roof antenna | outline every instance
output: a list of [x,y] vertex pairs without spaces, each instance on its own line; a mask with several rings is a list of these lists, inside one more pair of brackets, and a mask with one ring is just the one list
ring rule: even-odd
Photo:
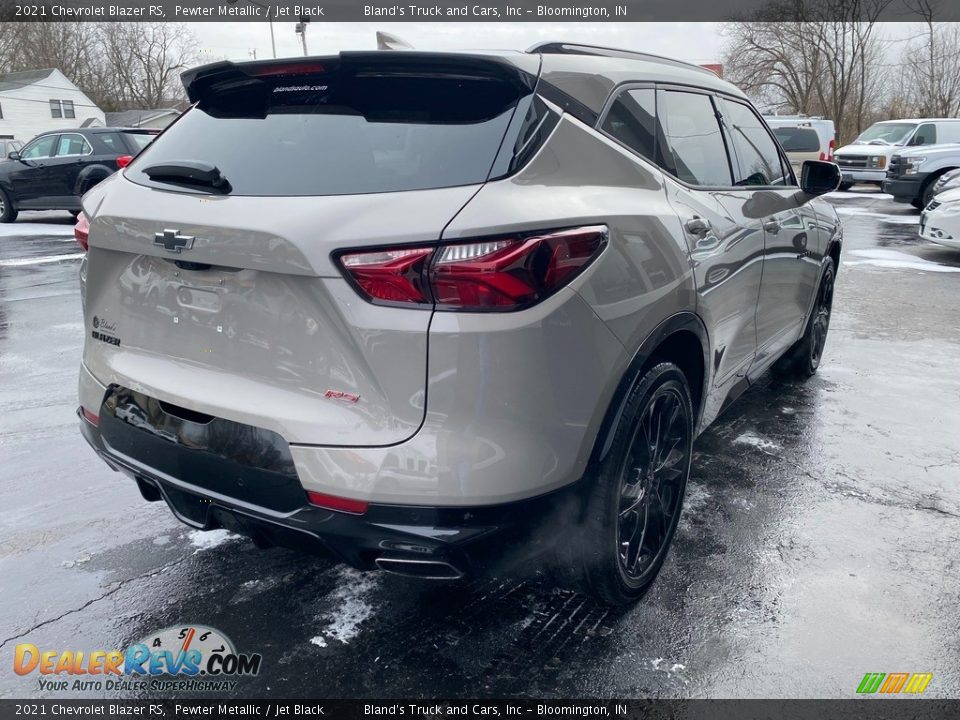
[[379,31],[376,32],[377,50],[413,50],[414,48],[411,44],[400,38],[390,33]]

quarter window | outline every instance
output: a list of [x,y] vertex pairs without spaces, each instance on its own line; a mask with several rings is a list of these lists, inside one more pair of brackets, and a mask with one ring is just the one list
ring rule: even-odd
[[722,110],[726,127],[732,142],[736,158],[734,168],[736,186],[780,186],[792,184],[792,180],[783,165],[777,144],[758,116],[747,106],[737,102],[722,100]]
[[643,157],[656,164],[656,135],[656,94],[652,88],[629,90],[621,94],[610,108],[601,127],[603,132],[630,148]]
[[663,154],[667,170],[684,182],[692,185],[709,186],[730,186],[732,182],[730,163],[717,115],[710,96],[704,94],[676,91],[661,91],[658,100],[658,117],[662,123],[667,146]]

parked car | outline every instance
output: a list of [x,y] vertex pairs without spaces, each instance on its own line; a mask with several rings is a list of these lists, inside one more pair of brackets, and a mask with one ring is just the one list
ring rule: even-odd
[[14,222],[20,210],[66,210],[77,212],[81,209],[80,196],[123,166],[155,137],[158,131],[128,128],[109,128],[99,127],[45,132],[37,136],[21,149],[8,151],[5,156],[10,162],[0,163],[0,223]]
[[523,53],[354,52],[308,59],[216,63],[186,72],[183,83],[194,106],[129,166],[84,196],[82,287],[86,336],[79,385],[81,432],[109,466],[133,476],[146,500],[166,501],[176,516],[196,529],[231,528],[263,545],[289,545],[320,552],[356,567],[448,580],[536,556],[550,546],[559,576],[610,604],[638,599],[658,573],[677,527],[696,435],[769,367],[803,379],[818,369],[828,328],[842,238],[837,214],[816,196],[835,190],[841,176],[834,163],[807,161],[799,183],[774,136],[742,91],[697,66],[647,55],[565,44],[545,44]]
[[927,206],[921,214],[920,229],[921,237],[932,242],[949,247],[960,249],[960,188],[939,193]]
[[933,183],[933,188],[932,193],[934,197],[943,192],[960,188],[960,168],[952,170],[949,170],[940,175],[937,180]]
[[819,139],[819,157],[814,159],[833,161],[836,144],[836,133],[834,121],[820,117],[811,117],[803,115],[768,115],[763,117],[776,134],[779,128],[809,127],[815,130]]
[[960,167],[960,143],[935,145],[901,151],[892,156],[882,188],[884,192],[891,194],[897,202],[910,203],[916,208],[921,209],[930,203],[936,193],[935,183],[944,175]]
[[795,173],[800,173],[804,162],[808,160],[827,160],[821,149],[820,138],[815,129],[807,125],[798,125],[796,126],[781,126],[772,128],[775,135],[786,154]]
[[0,161],[6,160],[9,153],[18,151],[22,148],[23,144],[22,142],[17,140],[3,138],[5,139],[0,139]]
[[892,156],[911,147],[960,142],[960,119],[942,119],[911,119],[884,121],[876,123],[866,130],[852,143],[837,150],[835,158],[843,174],[841,190],[845,190],[857,183],[866,183],[881,186],[886,178],[886,172]]

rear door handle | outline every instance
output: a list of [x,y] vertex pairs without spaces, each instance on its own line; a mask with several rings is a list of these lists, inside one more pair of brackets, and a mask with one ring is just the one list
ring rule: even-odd
[[706,220],[696,216],[685,222],[685,227],[689,233],[697,237],[703,237],[712,231],[712,225],[709,220]]

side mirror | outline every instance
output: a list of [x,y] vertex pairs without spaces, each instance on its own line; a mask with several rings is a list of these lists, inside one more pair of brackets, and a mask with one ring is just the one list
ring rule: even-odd
[[803,163],[801,175],[801,188],[804,193],[814,196],[820,196],[835,191],[840,185],[842,178],[839,167],[834,163],[825,161],[813,160],[808,160]]
[[19,161],[21,158],[19,152],[15,151],[10,151],[12,152],[8,153],[7,158],[12,161]]

